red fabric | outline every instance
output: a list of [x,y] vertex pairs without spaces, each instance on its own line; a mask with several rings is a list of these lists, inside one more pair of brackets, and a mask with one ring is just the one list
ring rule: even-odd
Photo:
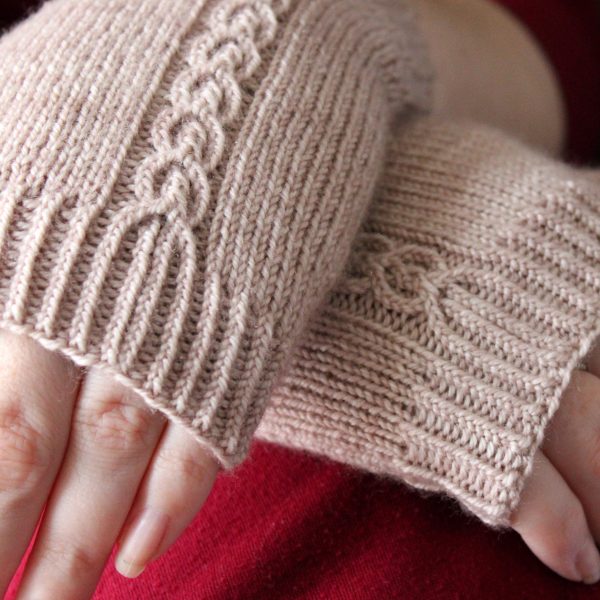
[[[94,598],[98,600],[139,599],[275,600],[438,599],[577,599],[598,598],[600,587],[569,582],[549,570],[533,555],[514,531],[498,534],[463,512],[449,497],[422,494],[402,484],[348,468],[337,463],[255,441],[249,459],[232,474],[221,474],[204,508],[172,548],[134,581],[123,578],[113,568],[114,553],[110,558]],[[523,19],[545,45],[566,88],[571,125],[570,152],[587,161],[600,138],[600,122],[596,113],[600,98],[599,25],[593,21],[592,3],[578,0],[504,0],[505,4]],[[22,571],[18,573],[7,598],[12,598]]]
[[112,554],[93,600],[354,600],[433,599],[494,600],[543,598],[547,600],[598,598],[599,587],[568,582],[541,565],[514,531],[498,534],[465,515],[454,501],[440,495],[424,497],[404,485],[346,468],[342,465],[263,443],[255,443],[249,459],[234,474],[220,477],[205,506],[175,545],[134,580],[123,579],[114,569]]

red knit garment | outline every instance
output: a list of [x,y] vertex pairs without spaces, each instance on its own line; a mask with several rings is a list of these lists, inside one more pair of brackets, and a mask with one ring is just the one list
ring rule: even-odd
[[[232,474],[221,474],[204,508],[172,548],[154,562],[136,580],[127,580],[115,571],[112,554],[95,595],[95,600],[139,599],[284,600],[324,600],[417,598],[421,600],[448,598],[491,600],[509,598],[579,599],[599,597],[600,587],[569,582],[548,569],[530,552],[516,532],[498,534],[463,513],[452,499],[436,495],[427,496],[402,484],[351,469],[337,463],[255,441],[248,460]],[[531,29],[552,59],[565,92],[570,122],[568,158],[589,162],[600,141],[600,23],[593,0],[502,0]],[[6,598],[13,599],[26,556]]]
[[93,600],[426,600],[528,600],[540,598],[547,600],[585,600],[599,597],[600,584],[593,586],[570,582],[549,570],[530,552],[516,532],[498,534],[463,513],[454,501],[442,496],[425,497],[403,485],[269,444],[256,442],[248,459],[230,478],[220,477],[204,508],[171,549],[153,563],[135,580],[128,580],[114,570],[112,553]]

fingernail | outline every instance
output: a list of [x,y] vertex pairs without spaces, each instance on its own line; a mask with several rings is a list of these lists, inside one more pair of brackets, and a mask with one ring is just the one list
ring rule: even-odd
[[125,534],[123,543],[120,547],[115,562],[116,569],[124,576],[134,578],[143,572],[146,565],[159,548],[166,532],[169,521],[169,516],[161,511],[147,507],[134,522],[131,528]]
[[596,583],[600,578],[600,556],[595,546],[590,543],[579,553],[576,562],[576,567],[584,583],[589,584]]

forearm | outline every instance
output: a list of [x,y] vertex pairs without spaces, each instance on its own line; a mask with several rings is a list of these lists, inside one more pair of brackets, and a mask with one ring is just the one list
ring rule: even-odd
[[556,156],[561,152],[566,136],[566,115],[561,91],[552,67],[542,50],[527,29],[507,11],[488,0],[411,0],[419,11],[422,30],[427,40],[431,58],[437,76],[434,85],[434,113],[451,117],[468,117],[500,128]]

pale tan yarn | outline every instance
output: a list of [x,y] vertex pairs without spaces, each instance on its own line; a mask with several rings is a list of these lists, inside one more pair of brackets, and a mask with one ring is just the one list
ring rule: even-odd
[[243,460],[275,378],[296,337],[341,271],[381,170],[391,124],[411,114],[429,111],[432,75],[414,13],[398,0],[54,0],[0,38],[0,327],[30,335],[50,349],[60,349],[80,365],[101,365],[143,396],[149,404],[190,429],[227,469]]
[[257,429],[256,438],[312,452],[364,469],[397,478],[421,490],[444,492],[458,500],[465,511],[497,529],[508,527],[547,425],[573,372],[600,334],[600,170],[580,169],[551,159],[496,129],[466,121],[452,122],[428,116],[398,131],[387,153],[386,170],[341,279],[306,329]]

